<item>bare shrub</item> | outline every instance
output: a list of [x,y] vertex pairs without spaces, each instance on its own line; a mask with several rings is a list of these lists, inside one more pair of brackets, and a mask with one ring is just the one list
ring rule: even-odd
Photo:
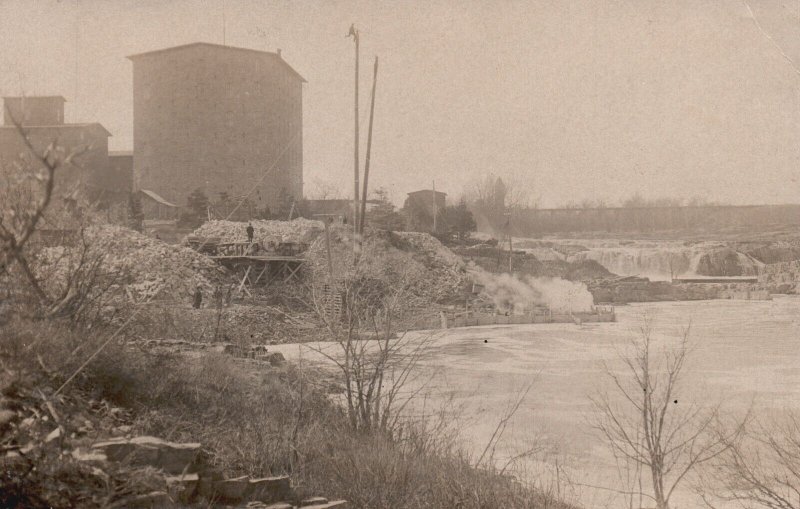
[[742,433],[734,435],[721,431],[720,435],[727,447],[725,452],[703,471],[703,477],[697,488],[708,506],[714,507],[724,503],[735,503],[737,507],[749,508],[786,509],[800,509],[800,418],[793,411],[774,419],[748,422]]
[[[594,424],[606,441],[616,459],[624,463],[629,488],[614,490],[629,497],[631,505],[636,497],[651,499],[658,509],[668,509],[675,490],[701,465],[718,457],[730,448],[730,442],[741,430],[740,425],[724,435],[717,434],[715,427],[719,420],[720,405],[705,405],[687,400],[681,384],[687,357],[690,353],[689,328],[685,330],[678,344],[655,357],[650,320],[646,319],[639,338],[630,342],[631,354],[621,358],[624,366],[621,374],[607,366],[605,370],[615,389],[616,399],[605,393],[591,399],[596,412]],[[648,484],[652,491],[648,492],[641,487]],[[642,477],[648,474],[649,480],[643,482]]]
[[333,351],[324,347],[315,347],[316,351],[332,361],[342,375],[347,413],[351,426],[358,430],[393,430],[399,425],[402,412],[415,396],[424,390],[425,383],[419,383],[420,371],[415,369],[428,348],[433,337],[431,333],[409,334],[420,306],[413,290],[422,274],[413,274],[406,270],[401,256],[389,254],[376,261],[363,255],[350,270],[336,276],[330,274],[312,288],[311,299],[318,318],[326,332],[328,340],[339,346]]

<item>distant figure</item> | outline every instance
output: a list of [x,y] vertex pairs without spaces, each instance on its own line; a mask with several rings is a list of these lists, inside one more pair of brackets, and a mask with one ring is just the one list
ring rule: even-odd
[[213,296],[214,300],[214,304],[217,309],[222,308],[223,304],[223,299],[224,299],[221,286],[217,285],[214,291]]
[[158,233],[155,233],[155,239],[160,240],[161,240],[161,239]]
[[248,223],[246,230],[247,235],[248,239],[248,243],[252,243],[253,242],[254,232],[254,228],[253,228],[251,223]]
[[193,304],[193,308],[198,309],[201,307],[202,303],[202,289],[200,285],[198,285],[194,294]]

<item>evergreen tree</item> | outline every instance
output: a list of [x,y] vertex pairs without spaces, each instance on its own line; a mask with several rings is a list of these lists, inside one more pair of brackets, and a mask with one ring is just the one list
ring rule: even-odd
[[209,199],[201,188],[197,188],[187,197],[187,210],[181,216],[178,223],[183,226],[187,226],[195,228],[201,225],[207,219],[209,203]]
[[468,208],[464,197],[462,197],[457,205],[453,206],[449,206],[445,208],[444,215],[445,220],[451,232],[456,236],[459,242],[469,238],[470,233],[476,231],[477,225],[472,213]]
[[374,191],[375,197],[379,202],[367,212],[367,224],[371,227],[391,231],[402,231],[405,226],[405,221],[403,215],[397,211],[395,207],[388,198],[388,191],[382,187]]

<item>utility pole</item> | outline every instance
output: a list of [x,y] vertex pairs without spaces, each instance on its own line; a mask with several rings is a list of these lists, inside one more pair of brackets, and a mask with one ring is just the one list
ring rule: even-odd
[[378,56],[375,57],[373,80],[371,99],[367,146],[364,175],[363,188],[360,217],[359,234],[363,235],[365,225],[368,184],[371,156],[374,111],[376,86],[378,66]]
[[436,199],[435,180],[433,180],[432,183],[433,206],[432,208],[433,212],[433,233],[435,234],[437,230],[437,217],[438,213]]
[[506,234],[508,239],[509,253],[509,257],[508,261],[509,265],[509,274],[513,274],[512,260],[513,260],[512,240],[510,220],[511,219],[511,215],[510,211],[503,214],[507,217],[506,226]]
[[358,235],[359,221],[359,128],[359,32],[352,23],[347,37],[353,37],[355,45],[355,71],[354,114],[354,185],[353,208],[354,237],[354,250],[357,250],[357,240],[355,239]]

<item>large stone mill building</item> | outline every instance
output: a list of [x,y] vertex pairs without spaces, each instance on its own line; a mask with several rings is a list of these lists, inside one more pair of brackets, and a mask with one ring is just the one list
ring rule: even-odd
[[233,198],[248,196],[257,209],[269,207],[274,211],[283,197],[302,198],[302,84],[306,81],[277,53],[204,43],[195,43],[128,56],[133,63],[134,151],[134,187],[139,190],[149,190],[176,204],[185,205],[188,195],[199,188],[214,202],[224,193]]

